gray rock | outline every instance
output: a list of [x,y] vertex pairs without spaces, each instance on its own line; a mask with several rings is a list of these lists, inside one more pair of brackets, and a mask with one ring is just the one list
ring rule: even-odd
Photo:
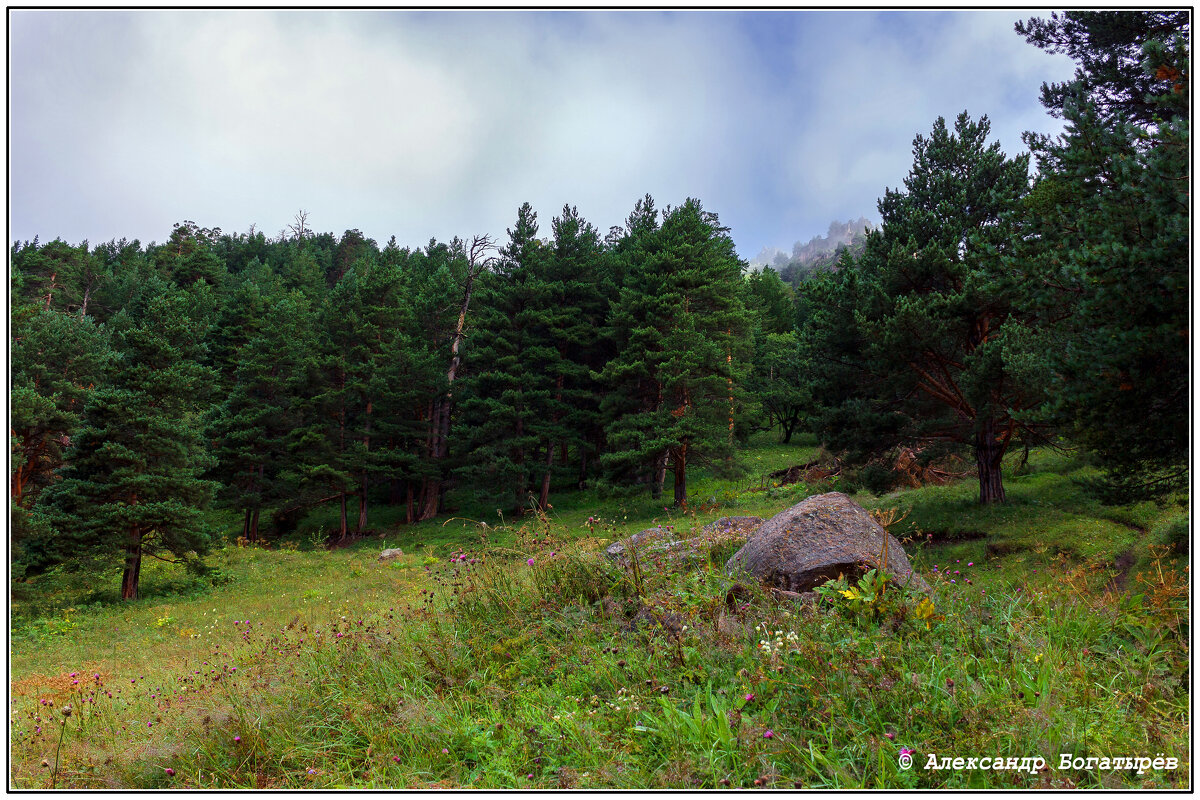
[[636,549],[639,553],[649,550],[651,545],[655,545],[655,550],[668,549],[683,543],[673,540],[674,530],[672,526],[658,526],[640,532],[627,539],[609,545],[605,550],[606,556],[613,560],[619,560],[625,557],[630,549]]
[[788,592],[804,593],[842,574],[854,580],[869,568],[884,568],[894,581],[911,589],[929,594],[932,588],[912,568],[900,543],[872,518],[869,513],[841,493],[833,492],[809,498],[765,522],[726,564],[726,574],[747,573],[762,580],[767,584]]
[[721,518],[704,526],[699,532],[700,536],[733,534],[749,534],[758,528],[763,522],[762,517],[752,516],[736,516]]
[[378,558],[378,560],[382,561],[394,559],[403,556],[404,554],[403,550],[399,548],[390,548],[382,551],[382,552]]

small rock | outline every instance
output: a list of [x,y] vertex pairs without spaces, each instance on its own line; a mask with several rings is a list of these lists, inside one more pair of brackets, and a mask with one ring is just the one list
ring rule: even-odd
[[378,559],[381,561],[389,560],[401,557],[405,554],[401,548],[391,548],[383,550]]

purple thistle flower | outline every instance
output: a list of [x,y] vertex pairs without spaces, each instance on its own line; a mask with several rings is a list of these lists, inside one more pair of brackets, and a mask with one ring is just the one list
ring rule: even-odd
[[763,733],[763,738],[770,739],[774,737],[774,732],[770,728]]
[[534,566],[534,560],[532,557],[528,559],[526,563],[530,566]]
[[907,755],[908,756],[912,756],[916,751],[910,748],[904,747],[900,749],[900,755],[903,756]]

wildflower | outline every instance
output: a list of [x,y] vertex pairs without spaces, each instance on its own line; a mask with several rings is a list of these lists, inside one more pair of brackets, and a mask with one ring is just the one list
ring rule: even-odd
[[895,734],[891,732],[885,732],[884,734],[885,738],[886,738],[890,741],[894,740],[895,736]]
[[393,756],[392,758],[393,762],[398,763],[400,763],[400,760],[399,756]]
[[763,733],[763,738],[770,739],[774,737],[774,732],[770,728]]
[[169,767],[165,769],[165,772],[168,777],[173,777],[175,773],[174,769]]
[[973,562],[968,562],[967,566],[970,567],[974,565]]
[[241,742],[241,737],[239,736],[235,736],[233,740],[236,744]]
[[745,702],[749,702],[754,700],[755,696],[753,693],[749,693],[745,695]]
[[448,754],[449,752],[450,751],[446,748],[442,748],[442,753],[444,754]]
[[900,750],[900,755],[903,756],[907,755],[908,756],[912,756],[915,752],[915,750],[903,746]]
[[526,775],[528,780],[532,780],[535,778],[534,777],[533,773],[530,773]]
[[308,768],[306,771],[308,775],[313,775],[317,774],[317,770],[316,770],[312,768]]
[[549,554],[550,557],[553,557],[557,554],[556,553],[555,551],[551,551]]
[[528,559],[526,563],[530,566],[534,566],[534,560],[532,557]]

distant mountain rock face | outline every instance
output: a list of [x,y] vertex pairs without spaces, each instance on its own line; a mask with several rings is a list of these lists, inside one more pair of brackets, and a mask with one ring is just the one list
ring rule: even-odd
[[834,270],[843,249],[849,248],[855,258],[862,252],[867,230],[874,230],[877,226],[863,216],[847,222],[834,221],[830,223],[827,234],[815,236],[806,242],[795,241],[790,255],[777,248],[765,247],[751,263],[752,267],[770,266],[777,271],[785,282],[796,286],[816,272]]

